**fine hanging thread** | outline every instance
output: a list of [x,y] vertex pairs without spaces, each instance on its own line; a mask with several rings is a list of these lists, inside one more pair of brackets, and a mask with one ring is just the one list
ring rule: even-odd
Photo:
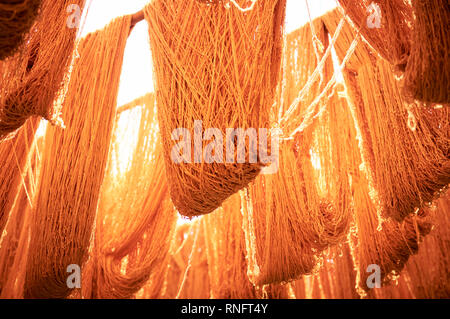
[[432,205],[424,209],[432,216],[434,226],[430,234],[425,239],[420,248],[419,253],[411,258],[404,271],[408,276],[410,286],[415,298],[436,298],[450,298],[450,274],[448,270],[450,266],[450,259],[448,253],[450,249],[450,217],[448,213],[450,210],[450,195],[447,191],[447,194],[443,196]]
[[181,282],[177,293],[175,297],[175,299],[180,299],[180,296],[185,286],[188,277],[189,271],[192,266],[195,252],[199,249],[197,245],[199,234],[202,233],[200,224],[195,234],[195,235],[191,251],[188,258],[186,267],[182,273]]
[[322,299],[359,299],[360,297],[357,293],[354,286],[355,280],[355,272],[353,268],[353,263],[350,251],[349,245],[346,243],[330,248],[327,252],[323,259],[323,264],[319,272],[312,276],[305,276],[298,280],[293,282],[292,286],[296,296],[299,299],[315,298]]

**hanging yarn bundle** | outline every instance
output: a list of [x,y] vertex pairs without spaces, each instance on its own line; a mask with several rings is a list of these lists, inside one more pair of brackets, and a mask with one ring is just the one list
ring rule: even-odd
[[68,295],[69,289],[66,282],[67,276],[67,267],[74,264],[82,266],[89,246],[93,224],[95,219],[100,189],[105,172],[111,136],[115,118],[117,94],[126,40],[129,34],[131,17],[122,17],[115,20],[104,29],[89,35],[81,41],[78,48],[80,57],[76,61],[72,72],[64,109],[64,118],[67,128],[49,127],[46,134],[38,192],[34,206],[31,227],[31,239],[24,292],[25,298],[64,297]]
[[60,111],[57,106],[63,97],[63,84],[67,82],[68,70],[73,55],[77,28],[67,23],[68,18],[67,7],[75,5],[82,9],[86,0],[43,0],[39,16],[24,41],[25,45],[12,57],[0,63],[2,72],[0,79],[0,142],[15,132],[18,128],[22,126],[29,117],[35,115],[41,116],[55,124],[60,124]]
[[402,0],[338,0],[341,5],[354,24],[355,27],[359,29],[362,35],[367,41],[379,54],[393,65],[400,71],[404,71],[411,48],[411,24],[413,20],[413,11],[411,6],[408,1]]
[[[450,192],[450,115],[447,78],[448,40],[445,33],[450,11],[445,1],[391,0],[338,0],[342,6],[282,38],[286,0],[153,0],[140,14],[148,21],[157,90],[120,107],[116,106],[125,46],[135,18],[128,16],[115,19],[106,27],[75,43],[76,28],[69,28],[66,9],[70,3],[83,7],[85,0],[11,0],[0,3],[0,54],[11,55],[0,62],[0,298],[253,298],[450,298]],[[215,161],[227,152],[227,129],[282,128],[282,139],[276,140],[271,132],[269,145],[256,144],[257,159],[251,163],[252,137],[232,136],[231,145],[245,150],[247,163],[224,163],[207,161],[209,154]],[[68,287],[69,267],[81,266],[81,290]],[[49,126],[43,138],[38,127],[42,116],[59,125]],[[263,160],[260,147],[270,149],[270,162]],[[1,46],[6,33],[14,37],[9,46]],[[25,13],[10,21],[12,11]],[[190,219],[180,220],[176,210]],[[382,287],[377,288],[378,270]],[[39,12],[34,23],[33,9]]]
[[325,298],[340,299],[352,299],[359,298],[355,285],[356,275],[350,250],[348,243],[347,243],[331,248],[329,254],[324,258],[323,265],[319,273],[320,277],[320,281],[325,291]]
[[[36,184],[37,184],[40,159],[39,150],[42,145],[42,137],[37,142],[33,137],[37,125],[30,119],[21,129],[16,138],[16,149],[22,144],[28,151],[25,155],[24,165],[20,168],[20,183],[16,193],[16,197],[8,215],[8,218],[3,231],[0,237],[0,298],[23,298],[23,284],[28,246],[29,222],[31,215],[31,204],[36,193]],[[6,146],[10,141],[5,141],[0,147]],[[28,129],[33,135],[25,133]],[[16,152],[13,148],[12,153]]]
[[370,199],[367,181],[362,174],[359,176],[355,176],[353,185],[354,187],[354,226],[350,238],[350,242],[355,266],[357,270],[357,276],[356,283],[358,292],[361,296],[365,296],[367,292],[371,290],[367,282],[374,269],[371,265],[375,265],[379,267],[381,280],[380,284],[384,285],[398,276],[404,267],[410,256],[416,253],[419,248],[419,244],[431,229],[430,219],[423,213],[407,217],[400,223],[391,219],[386,221],[381,224],[381,230],[379,227],[379,220],[376,208]]
[[[361,42],[357,47],[354,55],[343,72],[359,134],[360,145],[364,170],[367,174],[371,196],[383,216],[392,217],[400,221],[420,207],[436,198],[450,182],[450,163],[449,159],[450,133],[449,108],[425,108],[408,104],[404,100],[389,64],[376,56]],[[344,58],[346,51],[345,43],[349,43],[356,33],[347,24],[341,31],[342,40],[336,43],[336,52],[340,60]],[[336,30],[340,14],[333,12],[321,17],[329,30]]]
[[13,139],[0,143],[0,159],[1,163],[0,170],[0,234],[2,233],[9,216],[11,210],[14,204],[17,199],[17,195],[22,185],[27,159],[39,121],[36,119],[30,119],[19,131]]
[[[411,255],[416,253],[423,236],[427,235],[431,228],[431,222],[427,215],[423,213],[406,217],[401,223],[391,219],[383,221],[379,218],[378,210],[370,195],[369,176],[361,165],[363,163],[362,156],[357,150],[348,154],[347,159],[350,170],[351,191],[353,195],[353,223],[349,237],[349,242],[351,249],[351,253],[356,270],[356,286],[359,296],[366,296],[368,291],[373,292],[367,284],[367,279],[372,273],[373,269],[367,267],[375,265],[380,267],[381,284],[385,284],[396,278],[405,265]],[[346,142],[349,148],[358,149],[361,132],[360,126],[355,125],[354,129],[349,131],[350,135]],[[350,95],[348,99],[348,107],[354,114],[354,106]]]
[[[194,0],[183,0],[169,1],[155,0],[144,9],[149,31],[156,81],[159,120],[164,148],[166,169],[169,180],[171,198],[180,213],[188,217],[210,213],[231,195],[244,187],[257,176],[265,164],[259,155],[253,163],[250,157],[250,141],[234,141],[240,136],[226,135],[227,129],[269,129],[269,113],[274,101],[274,94],[278,79],[281,58],[285,0],[268,0],[255,2],[252,9],[244,12],[234,5],[228,7],[222,2],[207,4]],[[245,150],[245,163],[239,162],[235,153],[236,144]],[[216,129],[213,134],[205,128]],[[177,129],[184,128],[182,135]],[[177,144],[176,139],[184,141]],[[208,143],[214,136],[214,142]],[[233,150],[227,153],[227,147]],[[247,1],[236,1],[241,4]]]
[[303,276],[302,278],[291,283],[293,291],[298,299],[347,299],[356,299],[360,298],[355,289],[355,280],[356,274],[353,268],[353,263],[349,246],[346,242],[345,244],[332,247],[327,251],[320,269],[315,275],[309,276]]
[[[95,230],[95,240],[92,255],[93,268],[92,298],[129,298],[143,286],[154,271],[163,266],[162,262],[165,261],[176,220],[176,213],[170,201],[161,147],[158,132],[154,94],[149,94],[131,103],[134,105],[143,105],[121,113],[115,132],[115,141],[110,153],[109,168],[102,186]],[[133,114],[140,115],[140,122],[135,140],[132,135],[134,127],[129,125],[122,133],[120,119],[129,120]],[[133,144],[134,139],[136,143],[127,166],[122,173],[120,167],[124,152],[123,148]]]
[[[132,298],[139,299],[149,299],[168,298],[168,287],[174,288],[174,283],[168,283],[167,280],[169,271],[169,267],[172,267],[171,262],[172,254],[171,250],[173,247],[173,241],[177,233],[178,229],[176,227],[170,239],[170,246],[169,251],[165,258],[161,263],[159,267],[157,267],[152,271],[148,280],[143,286]],[[175,291],[173,297],[176,293]]]
[[415,19],[413,23],[413,29],[411,53],[407,64],[404,82],[406,96],[428,103],[438,103],[445,104],[450,103],[450,80],[449,76],[450,64],[450,38],[448,34],[448,27],[450,23],[450,3],[446,0],[430,0],[426,1],[413,0],[412,3],[414,10]]
[[[279,157],[279,168],[276,174],[259,176],[250,186],[248,195],[244,196],[244,224],[248,253],[252,257],[249,261],[249,278],[257,285],[293,280],[304,274],[312,273],[320,253],[329,246],[343,241],[349,225],[350,215],[348,208],[348,187],[343,196],[336,191],[343,188],[330,179],[329,172],[334,170],[329,162],[330,158],[338,155],[337,149],[329,150],[330,143],[324,143],[318,150],[314,142],[314,134],[319,135],[326,132],[317,131],[317,120],[301,132],[296,134],[293,139],[282,142]],[[328,45],[328,34],[321,21],[313,21],[315,32],[311,33],[311,25],[306,26],[288,36],[285,66],[286,74],[283,80],[283,110],[288,110],[290,105],[307,84],[311,86],[305,92],[297,107],[283,126],[284,133],[291,132],[304,120],[306,112],[331,79],[333,68],[331,56],[326,59],[319,76],[311,81],[311,77],[323,56]],[[325,192],[321,192],[317,179],[318,174],[313,164],[312,154],[314,146],[324,157],[326,181],[333,185]],[[318,103],[320,108],[327,104],[332,104],[328,97],[330,93]],[[337,165],[337,170],[345,170],[344,166]],[[331,138],[327,132],[326,140]]]
[[203,217],[202,221],[204,225],[206,249],[211,290],[211,298],[226,299],[238,299],[242,298],[247,299],[257,298],[257,293],[256,289],[247,277],[247,267],[245,241],[244,233],[242,228],[241,199],[239,194],[235,194],[226,200],[219,209],[212,214]]
[[352,195],[350,184],[349,174],[352,174],[353,168],[348,164],[353,153],[359,153],[359,148],[353,143],[352,139],[355,135],[354,124],[353,119],[349,110],[346,98],[341,95],[344,90],[344,86],[340,83],[335,86],[335,92],[329,97],[326,103],[326,109],[322,114],[318,120],[317,126],[314,131],[314,142],[311,153],[313,155],[311,159],[318,168],[314,170],[319,174],[316,180],[320,183],[320,188],[324,196],[328,196],[332,200],[335,211],[335,219],[334,224],[339,225],[344,229],[348,229],[350,221]]
[[0,61],[14,54],[23,42],[26,34],[30,29],[37,16],[42,0],[8,0],[0,2]]
[[450,298],[450,259],[448,253],[450,250],[450,195],[448,192],[429,207],[423,209],[432,216],[434,226],[430,233],[424,240],[420,247],[419,253],[411,258],[404,271],[408,276],[410,289],[413,290],[415,298]]
[[449,108],[430,109],[415,107],[409,110],[405,110],[405,105],[395,80],[386,62],[379,60],[375,66],[366,65],[358,70],[357,81],[357,86],[354,90],[358,96],[353,99],[357,101],[356,110],[359,123],[363,123],[363,137],[366,141],[370,170],[374,184],[380,202],[383,215],[400,220],[439,196],[441,192],[450,182],[450,133]]
[[448,252],[450,248],[450,220],[448,214],[450,207],[449,195],[447,193],[429,207],[424,208],[424,213],[430,216],[433,223],[432,229],[421,244],[418,253],[410,258],[400,275],[392,284],[378,289],[373,289],[369,297],[380,299],[444,299],[450,297],[450,275],[448,271],[450,264],[450,260],[448,256]]
[[213,213],[202,218],[205,235],[206,250],[208,261],[209,278],[211,289],[211,298],[226,299],[247,299],[270,298],[288,298],[287,287],[282,285],[277,284],[258,287],[253,285],[250,281],[247,275],[247,263],[249,259],[246,248],[244,232],[242,227],[243,217],[241,210],[241,195],[235,194],[225,201],[220,208]]
[[[135,294],[134,298],[139,299],[174,299],[177,295],[182,274],[187,266],[187,261],[192,250],[192,245],[197,229],[200,229],[198,222],[194,221],[192,223],[178,222],[172,235],[170,242],[170,248],[165,260],[161,266],[153,271],[150,277],[143,287]],[[209,280],[203,280],[197,284],[201,294],[204,293],[203,298],[209,298]],[[202,269],[201,271],[204,277],[208,275],[203,271],[207,270],[206,263],[204,263],[204,257],[202,257],[202,262],[199,264]],[[191,236],[192,232],[195,234]]]
[[[315,142],[313,149],[314,155],[311,159],[315,164],[318,175],[317,180],[320,184],[321,192],[328,195],[332,200],[336,213],[336,219],[335,224],[340,225],[347,231],[349,227],[352,215],[354,214],[353,193],[351,186],[357,167],[351,165],[353,157],[360,152],[355,140],[355,132],[353,119],[349,110],[347,101],[344,95],[344,87],[339,83],[336,87],[336,92],[329,98],[326,109],[318,120],[317,127],[314,132]],[[344,243],[331,247],[324,252],[320,261],[321,265],[319,272],[315,274],[313,279],[302,278],[303,283],[295,282],[296,293],[306,296],[305,288],[309,285],[311,297],[340,299],[341,298],[358,298],[359,296],[354,288],[355,277],[353,273],[353,265],[348,245]],[[337,218],[343,218],[340,222]],[[343,230],[342,235],[347,234]],[[341,236],[341,242],[345,241]]]
[[171,248],[171,259],[165,277],[163,289],[159,297],[161,298],[180,299],[206,299],[210,298],[210,283],[208,273],[208,266],[202,220],[195,220],[188,224],[182,224],[178,226]]

